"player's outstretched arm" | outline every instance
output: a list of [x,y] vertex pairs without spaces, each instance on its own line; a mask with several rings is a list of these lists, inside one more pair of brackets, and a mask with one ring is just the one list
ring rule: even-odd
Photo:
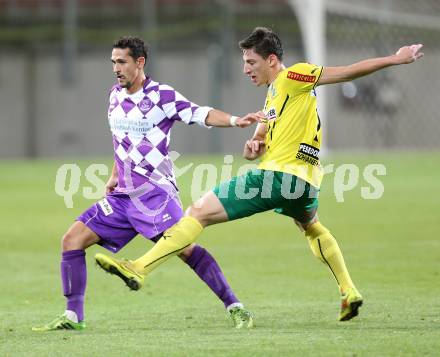
[[249,126],[256,122],[259,122],[265,118],[264,114],[260,112],[256,113],[250,113],[242,117],[231,116],[231,115],[222,111],[215,109],[209,110],[209,112],[205,120],[205,124],[209,126],[222,127],[227,127],[238,126],[236,127],[244,128]]
[[413,63],[424,55],[420,50],[424,46],[421,44],[414,44],[416,45],[405,46],[401,48],[394,54],[389,56],[369,59],[358,62],[347,66],[329,67],[324,67],[322,74],[316,85],[331,84],[353,80],[353,79],[367,75],[384,68],[396,65]]
[[265,142],[266,128],[266,124],[262,123],[259,123],[252,138],[246,141],[244,146],[243,157],[248,160],[254,160],[261,156],[265,151]]

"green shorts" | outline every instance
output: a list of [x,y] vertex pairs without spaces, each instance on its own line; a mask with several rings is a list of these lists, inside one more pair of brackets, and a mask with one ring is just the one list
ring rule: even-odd
[[318,206],[318,197],[319,189],[313,186],[296,176],[281,172],[257,169],[247,171],[245,175],[232,178],[231,180],[220,183],[213,191],[219,199],[227,213],[229,220],[234,220],[273,209],[278,213],[289,216],[302,223],[307,223],[315,216]]

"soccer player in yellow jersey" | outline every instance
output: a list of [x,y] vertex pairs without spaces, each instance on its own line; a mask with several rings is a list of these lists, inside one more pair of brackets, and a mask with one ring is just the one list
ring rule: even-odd
[[298,63],[286,68],[283,63],[283,50],[279,37],[269,29],[259,27],[239,44],[243,52],[244,72],[256,86],[268,86],[263,119],[252,138],[245,143],[244,158],[252,160],[262,157],[258,169],[220,184],[187,209],[186,216],[164,233],[164,237],[148,252],[137,260],[125,262],[101,255],[96,257],[100,265],[107,271],[142,284],[146,274],[171,256],[191,245],[206,226],[237,219],[273,209],[277,212],[291,217],[304,233],[314,255],[329,267],[335,278],[340,290],[342,303],[338,320],[345,321],[357,316],[363,299],[349,276],[342,254],[334,237],[327,228],[322,225],[317,216],[318,200],[317,196],[322,178],[319,157],[321,141],[321,123],[317,112],[315,88],[320,85],[336,83],[352,80],[390,66],[412,63],[424,55],[420,52],[421,44],[402,47],[393,55],[365,60],[348,66],[324,67],[306,63]]

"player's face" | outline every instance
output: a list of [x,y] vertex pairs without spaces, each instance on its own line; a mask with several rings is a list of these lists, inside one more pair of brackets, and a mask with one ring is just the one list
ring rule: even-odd
[[269,84],[269,76],[270,70],[269,59],[264,59],[252,49],[243,50],[243,59],[244,63],[243,72],[250,78],[252,82],[258,86],[265,84]]
[[143,57],[141,57],[136,60],[128,54],[130,50],[127,48],[123,49],[117,48],[113,48],[112,53],[111,59],[113,66],[113,71],[117,78],[119,85],[124,88],[130,89],[135,81],[143,72]]

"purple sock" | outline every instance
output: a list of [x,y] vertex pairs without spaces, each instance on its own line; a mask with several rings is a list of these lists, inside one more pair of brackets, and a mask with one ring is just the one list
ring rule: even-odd
[[234,294],[227,281],[223,273],[214,258],[203,247],[196,245],[193,249],[191,256],[188,258],[186,262],[195,272],[209,287],[223,302],[226,307],[234,303],[238,303],[239,301]]
[[73,250],[71,251],[66,251],[62,253],[61,270],[61,275],[64,295],[67,299],[67,305],[66,309],[73,311],[77,314],[78,321],[82,321],[84,318],[84,297],[87,280],[87,276],[85,254],[85,250]]

